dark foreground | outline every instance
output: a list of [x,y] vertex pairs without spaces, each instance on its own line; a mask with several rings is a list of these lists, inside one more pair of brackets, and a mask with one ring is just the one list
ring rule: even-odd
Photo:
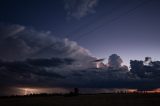
[[66,95],[61,95],[39,96],[41,95],[37,96],[13,97],[1,97],[0,100],[0,106],[160,106],[160,94],[97,94],[93,95],[80,95],[76,96]]

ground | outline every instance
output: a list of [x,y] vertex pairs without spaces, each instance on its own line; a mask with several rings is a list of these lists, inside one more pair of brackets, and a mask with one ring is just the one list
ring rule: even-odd
[[160,106],[160,105],[157,104],[160,104],[160,94],[96,94],[92,95],[62,95],[38,96],[34,96],[16,97],[1,97],[0,100],[0,106],[119,106],[117,105],[122,106]]

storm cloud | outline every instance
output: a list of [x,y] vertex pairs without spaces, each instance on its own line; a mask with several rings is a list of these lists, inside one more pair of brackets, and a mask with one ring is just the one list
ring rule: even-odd
[[97,5],[99,0],[64,0],[65,2],[65,9],[67,12],[68,17],[72,17],[78,19],[80,19],[85,16],[91,13],[95,13],[95,10],[94,9]]
[[100,72],[98,69],[94,68],[79,70],[81,69],[77,70],[69,68],[70,65],[71,67],[74,63],[74,60],[65,58],[53,58],[49,59],[27,59],[24,61],[19,61],[9,62],[1,61],[0,64],[0,82],[1,86],[12,86],[16,85],[27,86],[40,86],[63,87],[75,87],[73,86],[82,87],[104,87],[106,86],[105,82],[112,81],[118,81],[119,83],[119,80],[124,81],[130,81],[135,80],[135,76],[129,73],[122,71],[110,71],[103,69]]
[[[73,65],[74,64],[74,60],[65,58],[52,58],[50,59],[27,59],[24,61],[17,61],[11,62],[1,61],[0,64],[0,83],[1,87],[17,86],[21,87],[25,86],[26,87],[54,87],[71,88],[75,87],[86,88],[131,88],[143,90],[146,89],[154,89],[159,87],[158,83],[159,81],[159,70],[151,70],[152,74],[144,74],[148,71],[145,71],[137,69],[134,73],[133,70],[129,71],[123,71],[121,68],[117,70],[105,69],[89,68],[91,69],[76,70],[68,67]],[[141,73],[142,74],[146,75],[141,77]]]
[[105,67],[97,69],[95,61],[97,60],[88,50],[80,46],[75,42],[68,39],[61,39],[55,38],[51,32],[39,31],[33,30],[35,29],[30,29],[24,26],[18,25],[12,25],[0,24],[0,51],[1,49],[0,56],[0,84],[2,88],[13,86],[24,86],[47,87],[66,87],[97,88],[128,88],[147,89],[158,88],[159,86],[158,82],[160,82],[159,78],[160,72],[160,62],[158,61],[155,62],[151,61],[149,66],[145,66],[143,61],[131,61],[131,70],[129,71],[127,66],[123,66],[121,65],[123,61],[120,56],[116,54],[112,54],[109,58],[108,63]]
[[1,49],[0,55],[0,59],[8,61],[23,60],[27,59],[28,58],[50,58],[54,57],[61,58],[72,58],[76,60],[74,65],[78,67],[89,67],[95,65],[92,63],[89,62],[95,59],[88,50],[78,45],[76,42],[68,40],[69,39],[61,39],[55,38],[53,34],[50,32],[41,31],[37,31],[33,29],[26,28],[25,26],[17,25],[12,25],[0,24],[0,35],[1,33],[0,40],[0,51]]
[[[60,67],[64,67],[67,65],[71,65],[74,61],[73,59],[63,58],[52,58],[50,59],[27,59],[24,61],[15,61],[11,62],[1,61],[0,64],[0,76],[2,80],[0,82],[2,87],[3,84],[4,86],[7,85],[27,85],[31,86],[32,84],[35,85],[41,85],[41,83],[44,82],[42,85],[47,86],[47,85],[46,82],[47,82],[51,82],[46,80],[54,80],[59,78],[62,79],[66,77],[60,74],[62,73],[60,71],[59,73],[53,70],[57,70],[62,68]],[[40,82],[38,81],[42,81],[42,82]]]

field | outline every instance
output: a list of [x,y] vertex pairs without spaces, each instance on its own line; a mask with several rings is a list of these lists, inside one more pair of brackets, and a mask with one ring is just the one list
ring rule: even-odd
[[117,105],[122,106],[160,106],[160,105],[157,104],[160,104],[160,94],[92,94],[92,95],[87,94],[85,95],[59,95],[41,96],[33,96],[9,97],[1,97],[0,100],[0,106],[119,106]]

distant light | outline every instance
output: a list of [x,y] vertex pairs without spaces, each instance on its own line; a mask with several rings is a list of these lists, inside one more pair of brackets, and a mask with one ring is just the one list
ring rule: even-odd
[[100,62],[96,63],[96,68],[99,69],[100,67],[100,63],[98,63]]
[[24,90],[24,95],[33,94],[38,94],[42,92],[42,90],[34,88],[22,88],[23,92]]
[[64,88],[40,88],[36,87],[38,88],[34,88],[30,87],[32,88],[26,87],[27,88],[23,87],[22,88],[18,88],[19,92],[20,90],[21,92],[22,93],[17,95],[24,95],[35,94],[48,93],[67,93],[70,91]]

